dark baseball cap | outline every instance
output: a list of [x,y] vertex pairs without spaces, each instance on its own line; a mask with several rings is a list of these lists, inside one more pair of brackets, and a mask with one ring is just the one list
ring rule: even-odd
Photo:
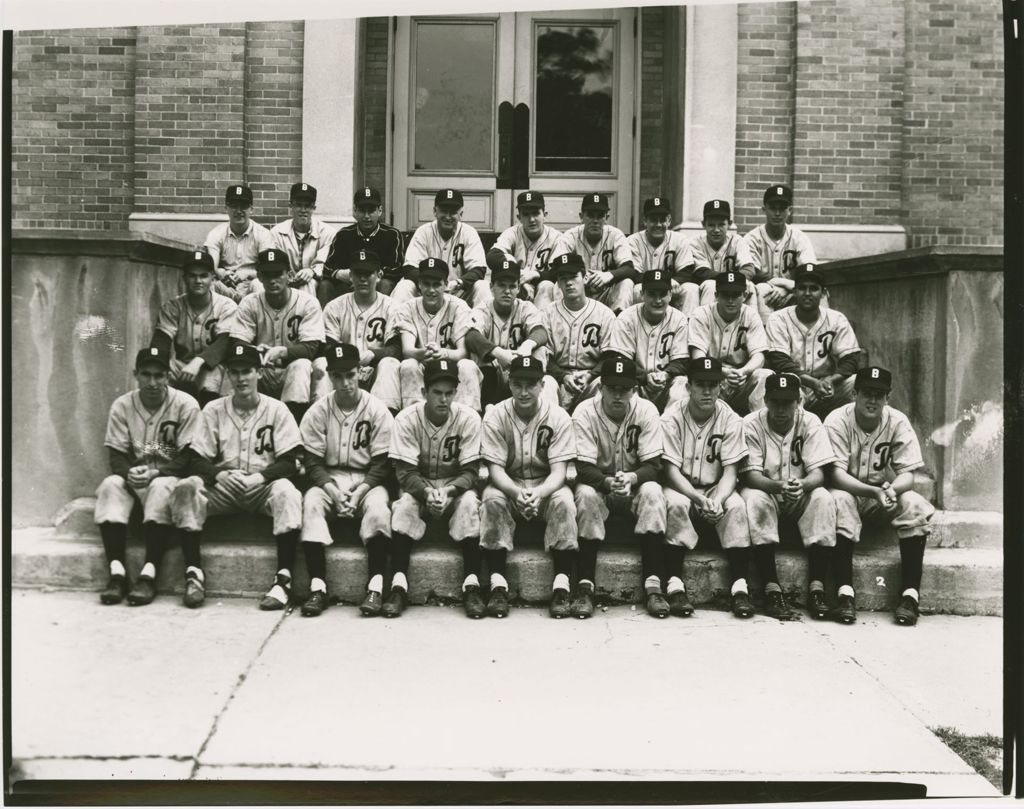
[[710,216],[722,216],[731,221],[731,207],[728,201],[718,199],[714,199],[706,202],[703,207],[703,219],[707,219]]
[[289,269],[290,263],[287,254],[282,250],[274,248],[260,251],[257,258],[256,266],[257,272],[262,273],[273,274],[278,272],[283,273]]
[[734,271],[728,271],[719,274],[715,279],[716,291],[723,292],[743,292],[746,288],[746,277],[739,273]]
[[857,390],[864,388],[878,390],[887,393],[892,391],[892,376],[889,370],[875,366],[869,366],[858,371],[856,375],[854,388]]
[[602,384],[612,385],[635,386],[637,382],[637,371],[635,362],[629,358],[617,354],[608,357],[601,362],[600,369],[600,377]]
[[461,209],[464,205],[463,197],[460,191],[450,188],[446,188],[438,191],[435,196],[434,201],[435,207],[451,207]]
[[382,204],[382,199],[380,193],[374,188],[364,186],[355,193],[353,199],[354,206],[370,206],[377,207]]
[[551,270],[553,270],[556,276],[563,275],[573,275],[585,272],[585,265],[581,256],[575,253],[564,253],[551,260],[549,265]]
[[260,353],[256,346],[246,343],[236,342],[229,349],[227,354],[222,362],[227,366],[235,366],[258,367],[262,366],[262,358]]
[[693,381],[697,380],[716,381],[720,381],[725,378],[721,363],[718,359],[711,357],[700,357],[690,361],[687,375],[689,380]]
[[792,204],[793,198],[793,191],[789,186],[781,184],[776,184],[768,187],[764,194],[763,199],[764,204],[774,201],[782,201],[788,204]]
[[350,259],[350,271],[355,272],[363,272],[372,273],[381,269],[381,264],[380,259],[376,252],[365,249],[360,249],[353,252]]
[[513,260],[503,259],[501,265],[492,270],[492,282],[495,282],[501,278],[511,278],[517,281],[520,279],[521,271],[519,263]]
[[659,269],[647,270],[643,273],[642,280],[642,290],[659,290],[667,291],[671,289],[671,280],[667,271]]
[[795,374],[789,373],[775,373],[767,378],[765,385],[765,397],[782,400],[795,400],[799,399],[800,393],[800,383],[799,379]]
[[344,371],[351,370],[358,367],[360,363],[360,353],[357,347],[347,343],[329,345],[326,353],[327,365],[328,371]]
[[797,267],[793,272],[792,277],[795,285],[803,281],[812,281],[818,283],[823,287],[827,286],[824,276],[817,270],[813,264],[804,264]]
[[423,375],[424,385],[428,386],[437,380],[448,379],[458,383],[459,377],[457,363],[446,359],[440,359],[427,361],[423,366]]
[[449,275],[449,268],[447,264],[444,260],[437,258],[427,258],[420,261],[418,266],[420,278],[430,277],[442,280],[447,280]]
[[510,379],[538,380],[542,378],[544,374],[544,366],[541,360],[531,356],[515,356],[510,364],[509,375]]
[[183,262],[182,267],[185,270],[192,268],[197,268],[212,272],[216,269],[215,268],[212,256],[204,250],[196,250],[189,253]]
[[289,199],[294,202],[297,201],[307,201],[311,203],[315,203],[317,198],[317,189],[311,185],[301,182],[297,182],[291,186]]
[[135,363],[135,369],[138,370],[145,364],[157,364],[166,369],[170,369],[170,357],[169,353],[166,349],[157,347],[148,347],[142,349],[137,353]]
[[241,184],[234,184],[228,186],[225,193],[225,205],[238,205],[251,206],[253,203],[253,195],[251,190],[247,185]]
[[542,193],[535,191],[523,191],[517,197],[516,208],[531,207],[535,207],[543,210],[545,206],[545,200]]
[[610,207],[608,201],[607,195],[598,193],[590,194],[584,196],[581,203],[581,211],[594,210],[599,210],[608,211]]
[[655,196],[644,201],[642,214],[646,217],[649,214],[654,213],[671,214],[671,210],[669,200],[662,196]]

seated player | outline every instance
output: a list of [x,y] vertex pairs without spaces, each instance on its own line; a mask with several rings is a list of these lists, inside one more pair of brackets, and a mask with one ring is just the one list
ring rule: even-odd
[[[633,257],[624,232],[607,223],[609,215],[608,198],[602,194],[587,194],[582,201],[580,215],[582,224],[569,229],[560,236],[552,252],[552,258],[574,252],[584,260],[586,293],[608,306],[616,315],[632,305],[634,282],[639,280],[633,264]],[[557,290],[543,284],[538,289],[538,304],[541,308],[558,299]]]
[[261,252],[258,262],[258,278],[265,291],[249,294],[241,303],[229,323],[228,331],[234,340],[255,344],[261,353],[264,368],[259,380],[260,391],[279,398],[286,404],[298,423],[310,403],[312,384],[312,362],[318,354],[325,339],[323,313],[315,298],[303,291],[290,288],[287,283],[288,258],[282,251],[273,249]]
[[[629,236],[627,240],[631,250],[635,270],[640,276],[649,270],[664,270],[671,280],[671,305],[688,316],[699,303],[699,289],[694,277],[694,261],[687,238],[679,231],[670,230],[672,220],[670,203],[666,197],[657,196],[644,201],[642,218],[644,229]],[[634,291],[634,303],[642,302],[642,291],[638,286]]]
[[[479,502],[475,488],[480,458],[481,421],[477,413],[453,400],[459,380],[456,366],[448,360],[432,360],[424,365],[425,400],[403,410],[396,418],[389,451],[390,460],[395,463],[401,494],[392,509],[392,561],[403,573],[407,569],[412,542],[422,540],[426,530],[426,521],[444,520],[448,536],[461,547],[463,562],[463,606],[468,617],[481,618],[486,613],[478,576],[481,564]],[[393,607],[405,606],[396,601]]]
[[832,411],[824,421],[836,458],[829,475],[830,490],[837,507],[837,540],[834,563],[835,577],[839,586],[836,619],[844,623],[853,623],[856,619],[852,564],[854,548],[861,536],[862,520],[892,525],[900,543],[902,594],[895,615],[896,623],[914,626],[918,618],[924,550],[935,508],[913,489],[914,470],[923,467],[920,445],[912,426],[905,414],[887,405],[892,383],[891,372],[873,365],[856,373],[854,402]]
[[461,221],[464,204],[460,191],[448,188],[436,192],[434,204],[434,221],[420,225],[411,238],[405,255],[403,271],[405,275],[390,294],[395,303],[405,302],[416,295],[417,268],[425,259],[432,258],[444,261],[450,272],[445,291],[472,306],[485,304],[489,297],[489,286],[486,278],[488,266],[480,237],[474,227]]
[[742,303],[756,305],[755,287],[752,281],[755,274],[753,260],[746,242],[739,234],[729,230],[732,224],[730,203],[724,200],[714,199],[704,203],[702,223],[705,233],[694,236],[689,244],[695,264],[693,277],[700,285],[700,306],[714,303],[716,290],[715,279],[724,272],[739,272],[747,283]]
[[[648,596],[648,611],[656,614],[691,615],[694,608],[686,592],[684,569],[686,551],[694,548],[698,541],[696,525],[713,525],[727,557],[731,583],[731,606],[733,614],[741,618],[752,617],[754,610],[749,595],[746,578],[750,563],[750,536],[744,499],[737,493],[738,467],[747,454],[742,419],[719,398],[725,376],[720,362],[715,358],[704,357],[691,362],[688,383],[688,398],[669,405],[661,420],[663,439],[663,477],[667,511],[666,545],[664,551],[668,569],[667,603],[661,600],[659,588],[652,608],[652,597]],[[652,582],[652,589],[661,583]]]
[[224,393],[224,373],[220,364],[228,348],[229,336],[225,326],[238,306],[231,299],[212,291],[211,286],[214,276],[212,258],[205,252],[198,250],[188,254],[183,265],[185,294],[173,298],[161,306],[150,345],[171,355],[170,380],[172,385],[194,396],[202,405]]
[[214,288],[218,292],[238,302],[248,293],[259,290],[256,278],[256,266],[259,253],[274,246],[273,238],[269,230],[251,219],[253,197],[251,189],[247,185],[236,184],[227,186],[225,194],[225,203],[228,222],[214,227],[206,237],[204,248],[211,255],[217,277]]
[[[176,525],[192,533],[197,561],[202,530],[208,516],[246,512],[264,514],[273,518],[273,533],[277,548],[277,572],[272,587],[258,604],[262,610],[281,610],[289,603],[294,565],[302,518],[302,497],[292,481],[302,459],[302,446],[298,426],[285,404],[258,392],[258,384],[264,370],[258,348],[249,344],[235,344],[224,361],[233,392],[231,396],[213,400],[204,408],[190,448],[190,475],[179,483],[172,496],[172,512]],[[198,561],[190,562],[186,555],[186,564],[199,568]],[[204,580],[200,570],[196,578],[201,586]]]
[[562,299],[541,310],[549,340],[547,373],[557,385],[558,404],[570,413],[580,401],[596,394],[598,385],[597,361],[607,349],[616,316],[601,302],[587,298],[583,261],[577,254],[563,254],[552,261],[552,272],[556,276]]
[[522,268],[519,296],[527,300],[534,301],[542,275],[546,276],[553,247],[562,233],[544,223],[548,212],[544,211],[545,201],[542,193],[534,191],[524,191],[517,196],[517,215],[518,223],[502,232],[486,255],[487,263],[492,272],[501,266],[504,261],[515,262]]
[[826,287],[822,276],[815,269],[797,271],[795,278],[795,304],[772,314],[766,324],[768,344],[768,364],[774,371],[797,374],[804,388],[804,407],[821,418],[834,408],[852,401],[854,378],[862,354],[856,336],[845,315],[833,309],[826,309],[821,304]]
[[481,508],[481,545],[490,575],[490,591],[486,613],[502,618],[508,613],[508,584],[505,578],[507,555],[512,548],[516,522],[540,520],[545,523],[544,546],[553,556],[555,573],[549,610],[552,617],[561,618],[570,615],[570,577],[578,550],[576,512],[572,493],[565,483],[567,463],[577,456],[571,418],[563,409],[541,398],[543,370],[541,362],[533,357],[516,357],[511,363],[509,378],[512,397],[490,410],[483,419],[482,454],[488,465],[489,482],[483,493]]
[[420,262],[417,284],[420,295],[401,304],[392,299],[386,341],[398,341],[401,359],[390,355],[380,358],[373,393],[395,412],[423,400],[423,362],[444,359],[455,363],[459,373],[460,383],[456,400],[479,412],[482,373],[478,365],[468,358],[466,335],[471,324],[470,310],[464,301],[444,291],[450,269],[442,259],[428,258]]
[[292,218],[274,226],[271,230],[275,248],[285,252],[289,260],[288,285],[316,297],[318,284],[322,276],[326,258],[335,235],[332,228],[313,216],[316,207],[317,189],[308,183],[297,182],[291,186],[289,197],[289,211]]
[[334,392],[317,400],[306,413],[300,426],[304,452],[306,475],[312,485],[303,496],[302,546],[310,578],[310,595],[301,608],[302,616],[317,617],[328,607],[326,577],[326,546],[333,543],[327,520],[342,519],[359,520],[359,536],[366,549],[369,571],[367,593],[360,607],[363,615],[399,615],[406,602],[407,586],[404,567],[396,566],[391,591],[386,604],[382,604],[383,583],[388,559],[391,520],[390,499],[385,487],[389,469],[387,450],[392,437],[393,417],[383,403],[359,388],[359,351],[352,344],[334,344],[327,351],[327,371]]
[[692,360],[710,356],[721,362],[724,375],[720,392],[721,398],[737,413],[743,416],[764,406],[764,383],[772,372],[764,368],[768,343],[766,332],[755,309],[743,303],[745,278],[734,270],[721,274],[716,281],[715,303],[700,306],[693,314],[688,323],[689,352]]
[[774,551],[779,541],[779,517],[795,521],[808,555],[810,584],[808,610],[815,619],[827,618],[828,611],[824,596],[824,582],[836,536],[836,504],[824,485],[824,470],[834,459],[827,433],[817,416],[804,410],[799,403],[800,390],[798,377],[791,374],[773,374],[766,382],[766,407],[743,418],[748,455],[740,470],[742,487],[740,492],[746,504],[755,564],[765,585],[766,614],[781,620],[792,620],[798,617],[788,605],[778,581]]
[[[185,451],[192,440],[200,412],[197,402],[186,393],[169,387],[170,356],[163,348],[151,347],[138,351],[133,372],[138,388],[120,396],[110,406],[104,444],[107,448],[111,473],[98,486],[94,518],[99,528],[110,573],[109,581],[99,597],[104,605],[118,604],[127,597],[128,603],[135,606],[149,604],[156,596],[157,567],[173,537],[175,523],[171,510],[171,495],[186,467]],[[130,592],[126,563],[127,523],[136,504],[141,504],[143,512],[142,534],[146,553],[145,562]],[[185,606],[194,607],[202,603],[191,584],[196,570],[190,566],[186,578]],[[182,544],[188,565],[194,562],[190,555],[194,537],[182,534]]]
[[638,393],[654,403],[660,412],[668,403],[685,395],[685,372],[688,355],[687,318],[682,312],[670,306],[671,287],[669,272],[662,270],[649,270],[644,273],[642,284],[643,303],[635,304],[621,314],[614,322],[606,349],[635,361],[638,371]]
[[651,402],[637,396],[638,369],[633,361],[620,357],[608,357],[601,363],[600,394],[581,403],[572,416],[577,451],[575,501],[579,539],[578,579],[577,592],[570,605],[570,614],[583,620],[593,615],[598,549],[606,534],[606,523],[613,511],[630,515],[635,519],[634,537],[641,550],[645,588],[650,595],[652,586],[660,594],[660,570],[658,566],[666,531],[666,500],[658,479],[661,466],[662,438],[657,410]]

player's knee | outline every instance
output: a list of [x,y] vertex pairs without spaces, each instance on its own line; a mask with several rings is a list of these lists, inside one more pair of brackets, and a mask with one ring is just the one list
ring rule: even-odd
[[588,512],[592,509],[599,509],[603,500],[603,496],[594,488],[587,484],[581,483],[577,483],[575,488],[574,501],[578,512]]
[[280,478],[270,483],[270,498],[273,503],[277,503],[291,507],[302,508],[302,497],[298,490],[292,482],[285,478]]
[[637,503],[639,508],[655,508],[666,509],[666,504],[664,490],[658,482],[654,481],[648,481],[640,486],[637,493]]
[[128,494],[125,489],[126,482],[124,478],[118,475],[110,475],[102,480],[97,489],[97,498],[106,498],[115,497],[122,493]]

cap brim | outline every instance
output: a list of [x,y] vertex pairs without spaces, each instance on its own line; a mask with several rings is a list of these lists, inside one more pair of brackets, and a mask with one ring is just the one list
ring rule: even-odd
[[543,378],[545,372],[541,369],[536,370],[520,369],[516,369],[509,372],[509,379],[535,380],[539,380]]
[[136,370],[137,370],[146,365],[157,365],[165,369],[170,370],[171,365],[167,360],[160,358],[150,356],[143,359],[136,363]]
[[424,386],[428,386],[434,382],[441,380],[448,380],[457,384],[459,381],[459,377],[457,373],[453,372],[441,372],[428,376],[424,376]]
[[800,394],[799,390],[793,389],[788,389],[784,390],[771,390],[765,392],[765,399],[789,400],[794,401],[798,399]]
[[359,367],[359,361],[351,359],[328,361],[327,367],[328,372],[333,371],[347,371],[355,369]]
[[582,212],[593,211],[607,212],[611,209],[607,206],[595,205],[588,205],[581,208]]
[[711,381],[720,382],[724,380],[725,376],[723,372],[702,371],[698,372],[691,372],[688,376],[689,381]]
[[671,214],[671,209],[664,207],[657,207],[648,209],[644,212],[644,216],[657,213],[664,214]]
[[350,272],[360,272],[368,274],[373,274],[381,269],[379,266],[355,263],[350,266]]
[[855,390],[867,389],[879,391],[885,393],[890,393],[892,389],[890,385],[881,384],[876,381],[870,380],[859,382],[855,382],[854,386]]
[[636,378],[632,378],[621,374],[601,374],[600,378],[601,384],[630,387],[636,386],[638,382]]
[[222,363],[227,367],[261,367],[262,363],[256,361],[245,359],[230,358]]
[[288,271],[283,265],[257,265],[257,273],[268,274],[278,274],[283,275]]
[[654,282],[656,283],[642,284],[642,291],[657,291],[666,292],[671,291],[671,286],[669,283],[661,282]]
[[502,279],[520,280],[521,275],[520,272],[506,271],[492,271],[492,279],[495,281]]
[[746,285],[744,284],[716,284],[716,291],[721,292],[728,292],[741,293],[745,291]]

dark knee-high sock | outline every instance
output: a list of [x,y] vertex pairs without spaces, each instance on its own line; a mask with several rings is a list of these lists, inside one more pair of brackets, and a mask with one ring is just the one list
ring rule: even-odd
[[473,575],[479,576],[481,567],[481,551],[479,542],[479,538],[466,538],[461,543],[461,547],[463,563],[463,578]]
[[753,546],[753,551],[755,566],[761,579],[763,585],[773,584],[778,585],[778,576],[776,568],[775,549],[775,543],[760,545]]
[[823,586],[832,554],[832,549],[816,543],[812,545],[808,548],[808,568],[810,582],[820,582]]
[[277,560],[278,570],[287,569],[290,573],[294,573],[295,564],[300,531],[296,529],[279,535],[275,535],[277,550]]
[[407,574],[409,569],[411,550],[413,541],[409,536],[399,533],[393,533],[390,544],[390,549],[391,568],[392,576],[397,573]]
[[684,570],[685,561],[687,550],[686,546],[676,545],[662,545],[665,561],[665,579],[675,576],[685,581]]
[[577,562],[578,574],[578,581],[588,581],[592,583],[596,583],[596,570],[597,558],[600,544],[600,540],[580,538],[579,541],[579,553]]
[[202,568],[201,555],[201,532],[193,531],[189,531],[181,529],[179,533],[185,568],[191,567]]
[[316,578],[326,582],[326,555],[325,546],[317,542],[301,542],[308,574],[311,580]]
[[126,554],[127,528],[126,524],[104,522],[99,524],[100,531],[108,564],[113,561],[117,561],[124,565]]
[[734,584],[738,579],[746,579],[748,575],[750,566],[750,547],[739,547],[735,548],[727,548],[726,552],[731,580]]
[[576,549],[569,549],[565,550],[552,550],[554,566],[554,573],[556,575],[563,574],[571,578],[573,565],[578,553]]
[[143,533],[145,544],[145,563],[151,563],[158,568],[167,549],[173,531],[173,527],[150,522],[143,524]]
[[505,578],[507,565],[507,549],[500,548],[498,549],[484,549],[484,555],[490,575],[498,574]]
[[923,536],[900,538],[901,574],[901,585],[903,590],[912,588],[920,592],[921,582],[923,571],[923,557],[927,538]]
[[382,535],[379,534],[368,540],[366,547],[368,564],[368,578],[372,578],[376,575],[384,576],[386,572],[388,553],[388,539]]
[[655,534],[636,534],[641,547],[642,578],[645,582],[650,576],[655,576],[661,581],[665,574],[665,559],[666,551],[662,536]]
[[845,585],[853,587],[853,565],[854,543],[849,537],[839,534],[837,538],[837,542],[833,557],[833,569],[837,588]]

